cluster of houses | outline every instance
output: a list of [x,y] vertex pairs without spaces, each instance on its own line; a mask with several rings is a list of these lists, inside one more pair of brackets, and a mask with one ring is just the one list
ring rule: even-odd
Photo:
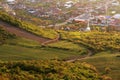
[[[116,29],[119,30],[120,30],[120,11],[113,8],[116,7],[120,7],[120,1],[116,0],[86,0],[76,0],[76,2],[75,2],[72,0],[67,0],[63,2],[62,2],[59,0],[55,2],[55,0],[6,0],[2,3],[1,1],[0,4],[0,9],[2,8],[6,10],[7,12],[11,12],[14,15],[16,15],[15,10],[22,9],[20,10],[24,10],[30,14],[31,14],[37,17],[44,18],[50,18],[48,19],[56,18],[52,20],[54,20],[63,19],[68,22],[76,21],[77,22],[83,22],[87,24],[89,25],[86,28],[89,32],[90,28],[90,25],[102,26],[117,26]],[[28,2],[35,5],[35,4],[39,3],[43,3],[45,5],[43,6],[38,6],[36,7],[25,4],[27,2],[28,4]],[[88,3],[86,5],[85,1]],[[92,3],[94,4],[89,4]],[[48,7],[45,7],[46,6]],[[110,12],[107,12],[108,11]]]
[[[75,17],[72,17],[67,20],[67,22],[73,22],[73,21],[77,22],[81,22],[86,24],[89,26],[86,26],[86,28],[84,30],[90,31],[90,26],[99,26],[101,28],[106,29],[103,27],[108,27],[109,29],[116,30],[120,31],[120,14],[115,11],[114,9],[111,11],[107,10],[110,8],[111,5],[111,7],[116,6],[114,7],[119,6],[120,6],[120,5],[119,1],[115,0],[107,1],[107,0],[105,1],[98,4],[100,5],[95,6],[97,5],[93,6],[95,7],[93,8],[90,6],[82,8],[79,8],[81,12],[83,8],[84,10],[85,11],[81,14]],[[92,1],[97,1],[95,0],[89,0]],[[102,12],[104,13],[99,13]],[[112,14],[107,14],[110,13]],[[107,5],[107,9],[106,7]],[[107,4],[108,3],[110,4]]]

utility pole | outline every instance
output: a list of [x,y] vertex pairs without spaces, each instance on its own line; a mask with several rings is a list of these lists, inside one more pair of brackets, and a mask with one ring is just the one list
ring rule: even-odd
[[[90,29],[90,17],[91,17],[92,4],[90,3],[90,5],[89,8],[88,8],[89,10],[88,10],[88,20],[87,20],[87,28],[86,29],[87,29],[87,31],[90,31],[91,29]],[[90,8],[90,9],[89,8]]]
[[105,17],[106,19],[106,25],[108,28],[108,19],[106,18],[108,16],[108,2],[106,2],[105,7],[105,13],[106,17]]
[[110,4],[114,1],[112,0],[113,1],[107,0],[105,5],[105,9],[106,21],[106,26],[109,31],[109,24],[107,16],[109,15],[109,9],[108,11],[109,7],[108,8],[109,4]]

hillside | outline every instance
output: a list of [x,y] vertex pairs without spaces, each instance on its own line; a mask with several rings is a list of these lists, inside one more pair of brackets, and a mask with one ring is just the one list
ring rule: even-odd
[[0,24],[2,28],[10,33],[17,35],[16,36],[25,38],[37,41],[40,43],[41,43],[45,42],[51,39],[47,39],[33,34],[23,30],[15,27],[6,23],[1,21]]
[[34,34],[38,36],[45,37],[43,38],[55,39],[58,35],[56,31],[51,29],[45,29],[34,25],[28,22],[23,21],[20,19],[18,19],[4,12],[1,12],[0,10],[0,20],[1,20],[8,23],[9,24],[13,25],[15,27],[22,29],[26,31]]
[[[105,32],[95,31],[87,32],[67,31],[47,29],[46,29],[39,27],[36,26],[30,23],[19,20],[14,17],[9,15],[6,13],[1,12],[0,15],[0,46],[0,78],[3,80],[31,80],[29,79],[36,80],[112,80],[111,78],[113,78],[113,80],[116,80],[120,79],[119,75],[120,73],[119,64],[120,58],[119,60],[120,48],[120,32],[110,31],[112,32]],[[93,65],[95,65],[95,67],[85,63],[83,62],[87,62]],[[94,68],[97,67],[98,71]],[[104,52],[105,54],[101,53]],[[111,73],[108,72],[111,71]],[[106,77],[109,76],[111,77]]]
[[[68,60],[68,62],[79,60],[85,62],[92,63],[90,64],[95,65],[102,75],[105,71],[105,67],[109,67],[111,69],[111,73],[109,74],[105,74],[113,78],[113,80],[117,80],[119,79],[119,66],[118,61],[119,63],[119,57],[115,57],[116,54],[115,53],[119,54],[119,32],[108,33],[98,32],[76,33],[78,32],[58,32],[61,34],[61,38],[62,40],[55,43],[48,44],[44,46],[40,45],[39,42],[38,42],[31,40],[16,36],[13,39],[12,35],[1,28],[0,32],[2,33],[0,35],[5,37],[5,40],[3,40],[1,37],[1,40],[5,41],[4,44],[0,46],[0,58],[2,61],[7,61],[11,60],[12,62],[15,61],[30,60],[48,60],[53,59]],[[87,57],[85,56],[89,54],[89,51],[93,52],[92,53],[92,57],[91,55],[87,56]],[[100,53],[105,51],[106,55],[104,58],[104,54]],[[114,59],[113,58],[116,60],[114,61],[110,61]],[[102,43],[100,46],[100,42],[102,41]],[[111,62],[112,62],[113,66],[111,66]],[[109,66],[108,66],[104,64],[109,64]],[[93,41],[93,40],[95,40],[94,44]],[[110,40],[111,41],[106,41],[106,40]],[[109,45],[107,44],[111,44],[111,46]],[[114,74],[117,72],[118,74]],[[7,37],[9,36],[10,34],[10,37]],[[101,64],[102,66],[102,67],[100,66]],[[112,35],[115,34],[117,35]],[[114,56],[109,56],[112,55]],[[85,58],[82,57],[86,57],[86,58]],[[7,76],[2,76],[5,77]],[[6,37],[4,36],[8,36]],[[102,51],[101,49],[102,47]],[[97,60],[97,64],[96,62]],[[1,62],[3,63],[5,62]],[[115,46],[112,46],[113,45]],[[100,47],[97,47],[98,46]]]

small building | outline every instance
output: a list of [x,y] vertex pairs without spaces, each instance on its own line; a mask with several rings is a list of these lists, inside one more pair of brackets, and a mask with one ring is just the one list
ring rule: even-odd
[[73,6],[74,2],[73,1],[69,1],[67,2],[63,5],[67,8],[69,8]]
[[87,31],[91,31],[91,29],[92,28],[88,27],[84,30]]
[[114,6],[119,6],[120,5],[119,1],[113,1],[112,4]]
[[86,14],[83,14],[72,19],[75,21],[78,22],[87,22],[88,19],[90,19],[90,14],[89,16],[86,12]]
[[120,14],[116,14],[112,17],[116,19],[120,19]]
[[7,3],[10,4],[15,4],[15,0],[7,0]]
[[27,11],[32,14],[36,12],[35,10],[31,9]]

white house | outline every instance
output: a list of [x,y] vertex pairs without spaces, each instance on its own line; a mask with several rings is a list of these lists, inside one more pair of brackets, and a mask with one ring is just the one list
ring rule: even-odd
[[84,30],[87,31],[91,31],[91,29],[92,28],[88,27]]
[[114,6],[119,6],[120,5],[119,1],[113,1],[112,4]]
[[7,0],[7,3],[10,4],[15,4],[15,0]]
[[113,17],[113,18],[120,19],[120,14],[115,14]]
[[14,2],[16,0],[7,0],[7,2]]
[[73,1],[69,1],[67,2],[63,5],[67,8],[69,8],[73,6],[74,2]]

